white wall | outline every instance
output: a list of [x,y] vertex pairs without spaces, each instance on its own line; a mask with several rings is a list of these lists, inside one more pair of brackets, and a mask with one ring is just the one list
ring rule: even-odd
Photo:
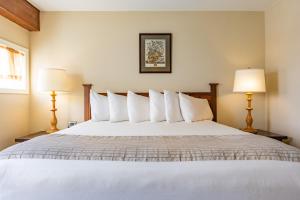
[[[81,83],[93,83],[98,91],[104,91],[108,89],[115,91],[125,91],[129,89],[136,91],[146,91],[150,88],[161,90],[168,89],[187,91],[209,91],[208,82],[220,82],[218,106],[219,110],[219,121],[223,123],[237,127],[243,127],[244,123],[246,102],[244,94],[232,94],[234,71],[239,68],[249,67],[258,67],[263,68],[265,63],[264,16],[263,12],[53,12],[55,13],[45,12],[41,14],[41,32],[31,32],[32,89],[30,130],[34,131],[48,127],[50,115],[49,109],[50,105],[49,96],[37,93],[37,75],[40,67],[62,66],[75,76],[77,82],[74,86],[74,91],[69,95],[59,96],[57,101],[58,109],[59,127],[65,127],[69,120],[83,121],[83,96]],[[139,74],[139,57],[138,38],[140,32],[169,32],[173,34],[173,74]],[[255,127],[264,128],[265,122],[265,102],[264,95],[256,95],[254,102],[255,109],[254,113]]]
[[268,75],[268,113],[268,125],[269,129],[275,132],[286,134],[293,138],[293,143],[299,147],[300,147],[300,125],[299,121],[300,105],[300,95],[299,91],[300,85],[300,9],[300,0],[281,0],[278,1],[266,11],[266,67]]
[[[29,95],[19,94],[0,94],[0,150],[14,143],[15,137],[28,134],[29,116]],[[29,47],[29,32],[12,22],[1,16],[0,17],[0,38],[10,41],[27,48]]]

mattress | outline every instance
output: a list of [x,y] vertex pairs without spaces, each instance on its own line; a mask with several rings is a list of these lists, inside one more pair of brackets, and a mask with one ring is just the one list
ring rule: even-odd
[[[300,193],[300,166],[299,162],[271,160],[207,160],[176,162],[137,162],[125,161],[54,159],[46,158],[42,159],[36,158],[18,158],[14,159],[0,159],[0,199],[18,200],[57,199],[78,199],[129,200],[146,200],[150,199],[165,200],[228,199],[232,200],[239,199],[260,199],[264,200],[289,199],[299,199]],[[152,123],[148,122],[133,124],[127,122],[117,123],[88,121],[68,129],[57,132],[54,136],[115,137],[154,137],[158,136],[171,137],[208,137],[238,137],[249,136],[250,134],[214,122],[208,121],[187,124],[182,122],[172,124],[164,123]]]

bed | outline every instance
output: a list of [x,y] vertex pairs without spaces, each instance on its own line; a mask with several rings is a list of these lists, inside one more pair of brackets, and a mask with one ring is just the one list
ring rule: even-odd
[[117,200],[183,200],[216,199],[245,200],[256,199],[269,200],[284,199],[297,200],[300,195],[300,153],[298,149],[268,138],[251,134],[217,123],[217,104],[216,85],[212,83],[210,92],[188,94],[208,99],[214,114],[214,119],[191,123],[179,122],[170,124],[165,122],[155,123],[148,122],[136,123],[122,122],[118,123],[102,122],[94,122],[90,121],[89,92],[92,85],[85,85],[85,122],[50,135],[38,137],[26,142],[12,146],[0,153],[0,199],[7,200],[69,199],[76,200],[88,199]]

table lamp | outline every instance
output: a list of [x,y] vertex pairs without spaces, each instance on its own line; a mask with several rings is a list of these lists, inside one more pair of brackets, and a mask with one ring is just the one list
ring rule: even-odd
[[243,129],[243,130],[247,132],[255,133],[258,131],[252,126],[253,124],[253,118],[251,113],[253,109],[251,104],[252,102],[252,97],[253,93],[262,93],[266,92],[265,75],[264,70],[262,69],[252,69],[251,68],[247,69],[237,70],[235,73],[234,87],[233,91],[236,92],[241,93],[245,93],[247,97],[248,105],[246,109],[248,112],[246,119],[247,127]]
[[57,109],[55,104],[56,100],[57,92],[69,92],[69,84],[68,77],[66,71],[67,70],[56,68],[47,68],[41,70],[39,76],[39,82],[40,90],[43,92],[49,92],[51,96],[52,105],[52,109],[50,110],[52,113],[50,123],[50,129],[46,132],[51,133],[58,131],[57,124],[57,120],[56,113]]

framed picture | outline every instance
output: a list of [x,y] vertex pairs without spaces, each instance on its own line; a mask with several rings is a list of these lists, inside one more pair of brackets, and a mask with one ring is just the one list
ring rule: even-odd
[[172,34],[170,33],[140,33],[139,38],[139,51],[140,51],[139,55],[140,67],[139,69],[140,73],[171,73],[172,57]]

